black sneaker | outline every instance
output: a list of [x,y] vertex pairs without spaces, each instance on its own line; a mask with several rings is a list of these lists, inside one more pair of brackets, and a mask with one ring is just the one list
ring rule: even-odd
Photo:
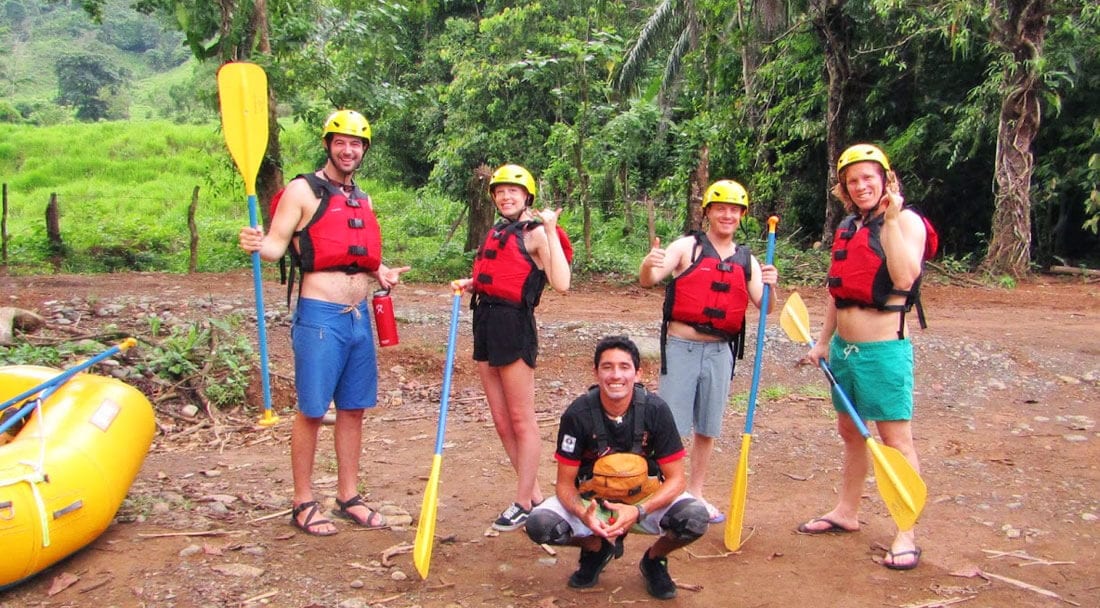
[[616,545],[610,543],[605,539],[601,539],[601,548],[596,551],[581,550],[578,570],[571,575],[568,581],[569,587],[581,589],[592,587],[597,583],[601,572],[612,559],[620,557],[622,553],[616,550]]
[[677,595],[677,589],[675,584],[668,572],[668,563],[667,556],[655,559],[650,559],[647,549],[639,565],[641,572],[646,583],[647,592],[652,596],[658,599],[671,599]]
[[512,531],[524,526],[527,519],[530,514],[529,510],[525,509],[517,503],[513,503],[501,513],[499,517],[494,521],[491,527],[496,530],[501,531]]

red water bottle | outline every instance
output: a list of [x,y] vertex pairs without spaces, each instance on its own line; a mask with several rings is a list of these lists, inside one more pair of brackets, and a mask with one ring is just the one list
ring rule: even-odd
[[372,300],[378,340],[381,347],[396,345],[399,341],[397,328],[392,299],[387,288],[374,292]]

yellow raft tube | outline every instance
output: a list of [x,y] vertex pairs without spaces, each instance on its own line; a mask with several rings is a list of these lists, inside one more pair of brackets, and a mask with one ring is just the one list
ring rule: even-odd
[[[87,374],[76,374],[50,394],[37,409],[26,416],[24,425],[0,450],[0,590],[34,575],[91,543],[108,528],[142,465],[156,430],[152,405],[140,391],[118,380]],[[0,366],[0,402],[13,398],[59,375],[59,370],[35,366]]]

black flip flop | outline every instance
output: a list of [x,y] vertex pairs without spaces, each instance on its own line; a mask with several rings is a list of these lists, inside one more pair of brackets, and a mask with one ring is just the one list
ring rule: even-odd
[[[857,532],[859,528],[853,529],[846,528],[828,518],[820,517],[816,517],[807,522],[799,525],[797,529],[798,533],[810,535],[827,534],[843,534]],[[819,522],[829,523],[829,527],[818,529],[807,527],[810,525]]]
[[883,560],[882,564],[887,568],[894,570],[912,570],[919,566],[922,550],[918,547],[911,550],[902,551],[895,553],[889,550],[886,553],[893,563],[899,556],[913,555],[914,559],[911,563],[905,564],[889,563]]

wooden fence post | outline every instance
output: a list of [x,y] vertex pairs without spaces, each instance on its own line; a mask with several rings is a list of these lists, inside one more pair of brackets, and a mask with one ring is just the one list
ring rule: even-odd
[[193,190],[192,198],[188,210],[187,221],[190,234],[189,274],[194,274],[197,270],[197,253],[199,238],[197,227],[195,221],[195,215],[199,198],[199,192],[200,188],[197,184]]
[[8,185],[3,182],[2,189],[2,208],[0,208],[0,262],[6,268],[8,264],[8,244],[9,236],[7,230],[8,206]]
[[52,192],[50,197],[46,212],[46,224],[48,243],[48,247],[51,254],[51,260],[55,272],[60,272],[62,258],[63,256],[63,243],[60,230],[59,217],[59,212],[56,193]]

